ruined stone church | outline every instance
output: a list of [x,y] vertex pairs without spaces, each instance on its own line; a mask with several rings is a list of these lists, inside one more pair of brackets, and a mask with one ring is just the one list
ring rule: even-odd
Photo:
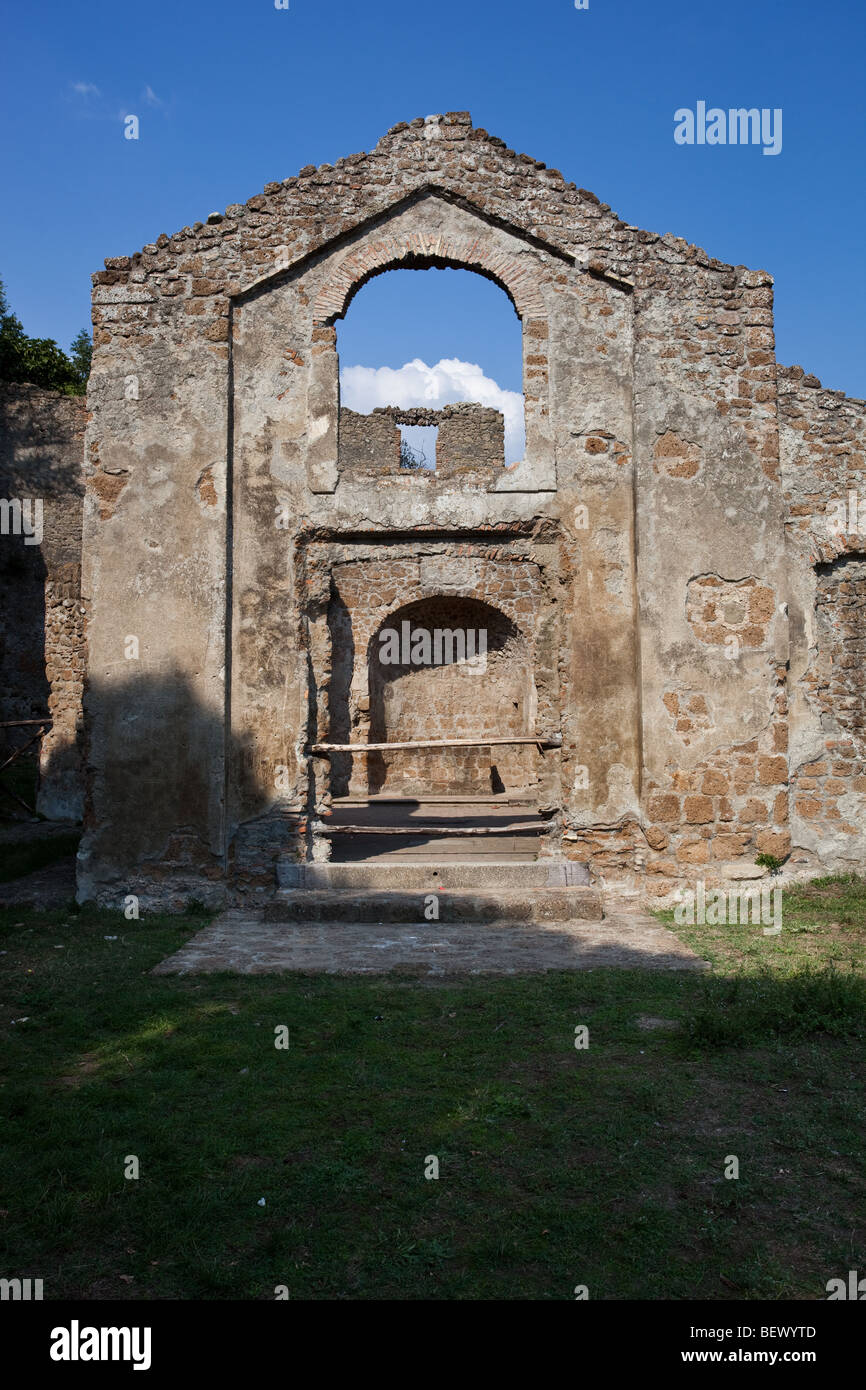
[[[784,865],[793,872],[860,867],[866,862],[866,685],[866,499],[863,449],[866,406],[775,360],[771,275],[723,263],[680,238],[638,230],[553,168],[508,148],[459,112],[398,124],[370,151],[302,171],[130,255],[110,258],[93,280],[94,357],[87,402],[81,604],[87,687],[77,734],[86,827],[79,857],[79,897],[107,902],[254,901],[341,884],[447,886],[494,880],[596,894],[667,902],[697,879],[719,887]],[[341,407],[336,327],[367,280],[394,269],[463,268],[495,282],[522,325],[525,456],[505,465],[501,414],[473,402],[422,412],[386,406],[366,416]],[[380,661],[383,633],[485,633],[484,662]],[[438,426],[435,467],[405,467],[399,430],[413,423]]]

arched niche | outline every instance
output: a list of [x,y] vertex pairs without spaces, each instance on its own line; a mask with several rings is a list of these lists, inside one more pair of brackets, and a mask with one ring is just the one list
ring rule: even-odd
[[[370,710],[369,743],[532,734],[534,728],[536,695],[530,645],[516,624],[500,610],[478,599],[438,594],[409,603],[386,617],[371,638],[366,653]],[[393,753],[367,754],[367,793],[413,796],[486,796],[529,789],[536,781],[534,746],[510,745],[397,750]]]

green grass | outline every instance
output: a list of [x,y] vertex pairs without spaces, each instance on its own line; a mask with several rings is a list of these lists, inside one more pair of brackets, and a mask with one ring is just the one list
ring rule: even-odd
[[[0,1275],[44,1278],[46,1297],[268,1299],[284,1284],[293,1299],[572,1299],[575,1284],[587,1284],[592,1299],[824,1299],[826,1280],[866,1266],[866,1181],[861,1154],[866,1105],[863,943],[864,885],[845,882],[796,891],[783,920],[810,930],[766,939],[757,928],[677,929],[719,962],[712,973],[611,971],[429,982],[393,976],[152,976],[151,968],[207,919],[149,917],[138,923],[90,908],[61,915],[0,912],[0,1149]],[[128,1154],[140,1160],[140,1179],[123,1178]],[[279,1024],[291,1030],[288,1051],[273,1047]],[[578,1024],[589,1026],[589,1049],[573,1047]],[[439,1158],[439,1180],[423,1178],[428,1155]],[[739,1158],[739,1180],[723,1177],[728,1155]]]
[[80,832],[73,831],[21,841],[6,842],[0,845],[0,882],[12,881],[75,854],[80,838]]
[[[673,911],[661,911],[654,914],[718,970],[750,974],[768,969],[781,976],[812,963],[866,975],[866,881],[852,874],[813,879],[810,884],[784,889],[782,904],[782,932],[776,937],[764,937],[761,926],[751,924],[675,926]],[[764,886],[773,887],[773,880],[767,880]]]

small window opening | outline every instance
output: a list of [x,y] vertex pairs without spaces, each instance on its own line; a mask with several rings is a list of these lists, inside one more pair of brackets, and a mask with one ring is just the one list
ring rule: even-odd
[[438,433],[438,426],[413,426],[401,426],[400,463],[401,469],[408,471],[436,471],[436,444]]

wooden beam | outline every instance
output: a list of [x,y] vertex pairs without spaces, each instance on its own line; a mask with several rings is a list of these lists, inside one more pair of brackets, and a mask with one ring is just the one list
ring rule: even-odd
[[506,745],[536,745],[540,747],[561,747],[562,735],[557,734],[540,737],[536,735],[504,737],[476,737],[460,739],[427,740],[361,744],[341,743],[317,743],[310,746],[311,754],[327,754],[333,752],[365,753],[375,751],[391,751],[409,749],[479,747]]
[[43,732],[41,728],[32,736],[28,742],[13,751],[11,755],[0,765],[0,772],[1,772],[41,738]]
[[340,834],[396,835],[407,836],[471,836],[510,835],[529,830],[533,830],[540,834],[545,833],[552,827],[548,822],[518,822],[509,826],[483,827],[451,827],[426,825],[384,826],[315,824],[314,829],[316,833],[328,837]]

